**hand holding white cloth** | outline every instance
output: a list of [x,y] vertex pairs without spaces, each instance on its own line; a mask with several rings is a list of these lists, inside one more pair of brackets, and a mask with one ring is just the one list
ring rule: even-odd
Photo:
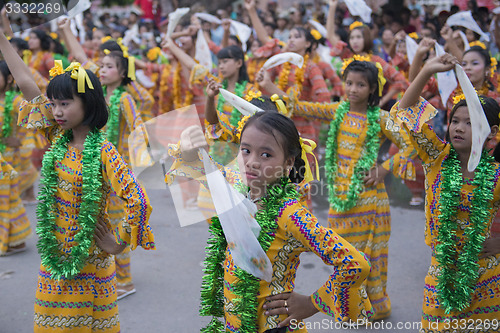
[[262,248],[257,239],[261,229],[254,217],[257,210],[256,205],[246,198],[229,184],[216,166],[211,161],[205,150],[200,149],[200,153],[204,166],[208,185],[216,211],[229,247],[235,265],[249,273],[259,278],[271,282],[273,273],[271,262]]

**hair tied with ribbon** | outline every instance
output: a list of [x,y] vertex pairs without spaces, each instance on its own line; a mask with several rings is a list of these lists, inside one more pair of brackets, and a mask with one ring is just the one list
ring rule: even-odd
[[70,76],[72,79],[77,80],[77,89],[78,93],[85,93],[85,82],[90,89],[94,89],[93,85],[87,72],[85,68],[81,64],[77,62],[73,62],[65,69],[63,69],[62,60],[54,60],[54,67],[48,72],[53,79],[56,76],[69,72],[71,73]]
[[387,80],[386,79],[384,76],[383,69],[380,63],[379,62],[375,62],[375,64],[378,70],[378,78],[379,92],[379,96],[382,96],[383,89]]
[[128,49],[128,47],[123,44],[122,39],[123,38],[119,38],[118,37],[117,42],[120,47],[122,51],[123,57],[128,59],[128,70],[127,77],[131,79],[132,81],[136,80],[135,71],[135,59],[133,56],[129,56]]
[[352,23],[349,27],[350,32],[351,31],[354,30],[354,29],[359,27],[363,27],[365,25],[360,21],[356,21]]
[[272,102],[274,102],[276,105],[278,112],[284,115],[288,115],[288,111],[283,101],[278,95],[279,94],[273,94],[270,98]]
[[[313,140],[307,139],[300,137],[300,143],[302,150],[301,157],[305,164],[304,183],[307,183],[314,180],[319,180],[319,166],[316,157],[313,152],[317,145]],[[310,154],[314,157],[315,163],[315,170],[316,178],[313,176],[309,162],[306,154]]]

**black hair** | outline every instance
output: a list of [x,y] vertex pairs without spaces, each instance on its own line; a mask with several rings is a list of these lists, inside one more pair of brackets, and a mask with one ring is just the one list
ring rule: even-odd
[[106,50],[106,49],[110,51],[118,51],[122,52],[122,50],[118,43],[116,41],[112,40],[108,40],[100,45],[99,50],[102,51]]
[[90,89],[85,83],[85,93],[78,93],[77,86],[77,80],[71,79],[71,73],[69,72],[56,76],[49,82],[47,89],[47,96],[50,100],[59,99],[57,100],[72,99],[76,96],[82,100],[84,111],[84,118],[81,124],[88,126],[92,129],[101,129],[106,125],[108,118],[108,108],[104,96],[102,87],[96,75],[91,70],[86,70],[94,89]]
[[309,47],[306,49],[306,53],[311,53],[313,45],[313,44],[317,43],[316,39],[314,38],[309,30],[299,26],[296,26],[291,29],[291,30],[295,29],[296,30],[300,33],[299,34],[305,37],[306,41],[311,43]]
[[64,46],[63,46],[59,40],[51,38],[51,44],[52,42],[54,46],[53,51],[55,54],[59,54],[62,55],[66,54]]
[[490,67],[491,65],[491,58],[489,52],[485,49],[480,46],[476,45],[475,45],[471,47],[463,53],[464,57],[467,53],[474,52],[480,54],[484,61],[485,65],[485,67]]
[[278,112],[278,109],[275,102],[272,101],[269,96],[263,96],[257,98],[253,98],[250,102],[252,104],[263,110],[269,111],[273,111]]
[[[479,97],[481,101],[481,105],[490,127],[500,125],[500,107],[496,100],[492,98],[480,95]],[[449,117],[450,122],[457,110],[459,108],[464,106],[467,107],[467,103],[465,99],[460,101],[454,105]],[[500,144],[497,144],[494,150],[493,156],[497,162],[500,162]],[[448,129],[446,133],[446,141],[450,142],[449,127],[448,125]]]
[[131,82],[131,78],[128,77],[128,73],[129,59],[124,57],[122,50],[118,51],[112,51],[108,54],[105,55],[111,58],[115,61],[118,71],[118,73],[124,75],[124,76],[121,82],[121,86],[125,86]]
[[3,77],[5,85],[5,89],[8,85],[8,79],[11,74],[10,70],[7,64],[3,59],[1,62],[0,60],[0,72]]
[[238,37],[239,36],[234,35],[231,35],[230,34],[229,39],[233,40],[236,44],[237,45],[241,47],[242,46],[242,42],[241,41]]
[[378,72],[378,68],[374,64],[370,62],[360,61],[354,60],[348,65],[344,71],[343,76],[343,80],[345,81],[349,72],[353,72],[362,73],[368,82],[370,89],[374,89],[373,93],[370,94],[368,100],[368,106],[375,106],[379,104],[380,98],[379,93]]
[[[475,52],[479,54],[482,58],[484,60],[485,68],[487,68],[491,67],[491,59],[489,51],[488,51],[480,46],[476,45],[470,48],[463,53],[463,56],[471,52]],[[488,85],[489,90],[495,90],[495,89],[491,81],[492,80],[487,79],[486,81]]]
[[[301,158],[302,148],[300,142],[300,137],[294,122],[289,118],[275,111],[266,111],[262,112],[258,112],[248,119],[241,132],[242,137],[245,129],[255,124],[260,131],[271,134],[282,147],[284,152],[285,158],[294,157],[295,161],[288,178],[294,183],[298,184],[303,181],[305,172],[305,161]],[[279,138],[276,137],[276,133],[279,133]]]
[[[373,39],[371,36],[371,30],[367,25],[363,25],[355,28],[350,31],[349,34],[348,38],[349,38],[353,31],[360,30],[362,34],[364,43],[362,51],[368,53],[372,51],[373,47]],[[353,49],[351,47],[349,44],[349,48]]]
[[22,50],[29,50],[29,46],[27,42],[23,39],[14,37],[15,38],[10,39],[10,43],[15,45],[17,49]]
[[240,60],[242,61],[242,65],[239,70],[238,77],[238,82],[249,81],[249,79],[245,62],[244,58],[244,54],[243,50],[239,47],[235,45],[231,45],[220,50],[217,54],[217,58],[220,59],[231,59]]
[[51,37],[45,33],[45,31],[39,29],[35,29],[31,31],[31,33],[35,34],[40,41],[40,46],[43,51],[48,51],[50,50],[51,42]]

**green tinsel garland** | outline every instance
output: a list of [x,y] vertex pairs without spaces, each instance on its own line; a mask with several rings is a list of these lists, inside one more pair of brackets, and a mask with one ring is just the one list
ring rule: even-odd
[[353,171],[351,178],[351,183],[345,201],[339,197],[335,183],[335,179],[337,175],[338,163],[338,156],[337,152],[338,142],[337,142],[339,130],[345,115],[350,109],[350,102],[343,102],[336,111],[335,119],[331,121],[326,145],[325,164],[326,170],[327,184],[329,191],[329,200],[330,204],[336,211],[341,212],[349,210],[355,206],[358,199],[358,196],[363,189],[363,179],[365,175],[374,165],[376,161],[380,147],[379,142],[380,124],[379,126],[380,109],[378,106],[368,107],[367,114],[368,129],[365,142],[366,150],[364,154],[362,153]]
[[[12,130],[12,113],[13,101],[16,96],[16,92],[11,90],[5,93],[4,109],[3,114],[3,120],[1,136],[3,140],[11,136]],[[2,139],[0,142],[0,153],[5,153],[6,145]]]
[[[234,153],[230,145],[226,145],[224,149],[223,156],[220,157],[215,154],[211,154],[216,161],[224,165],[228,163],[234,159]],[[232,127],[237,129],[239,121],[242,117],[241,112],[234,107],[233,108],[230,117],[229,122]],[[242,98],[246,88],[247,80],[242,82],[236,82],[235,87],[235,95]],[[217,110],[222,111],[225,103],[225,98],[219,93],[218,99]],[[222,84],[222,89],[227,89],[228,82],[225,79]]]
[[442,185],[439,201],[439,226],[435,256],[440,268],[440,274],[437,279],[438,296],[447,314],[453,311],[461,311],[470,305],[471,295],[479,275],[478,256],[482,249],[485,238],[485,233],[489,223],[490,217],[491,202],[493,195],[495,168],[493,157],[489,156],[487,152],[483,150],[480,162],[475,173],[473,183],[475,187],[473,191],[473,197],[470,204],[470,222],[465,229],[463,234],[464,246],[459,254],[457,244],[458,240],[456,235],[458,226],[455,216],[460,202],[460,193],[463,181],[460,166],[456,152],[452,146],[449,154],[442,164],[443,169],[441,173]]
[[80,229],[74,238],[76,245],[71,248],[71,253],[67,254],[61,250],[61,245],[54,234],[57,228],[56,217],[56,195],[59,178],[55,167],[56,163],[62,161],[68,149],[68,144],[72,138],[72,131],[66,131],[53,145],[50,150],[45,153],[42,164],[42,170],[41,189],[38,197],[37,216],[38,222],[36,231],[39,236],[37,247],[41,256],[41,262],[51,272],[53,279],[72,278],[78,274],[84,267],[89,254],[89,249],[92,245],[95,226],[100,207],[99,203],[102,199],[101,148],[104,137],[99,130],[90,131],[84,143],[82,162],[82,199],[77,220],[78,225]]
[[[202,284],[200,316],[214,316],[210,322],[201,332],[224,332],[224,324],[216,317],[224,317],[223,300],[224,262],[227,243],[218,217],[214,217],[209,229],[211,233],[206,250],[207,254],[204,264],[204,275]],[[276,183],[268,187],[266,197],[261,199],[262,207],[256,214],[255,218],[261,228],[258,240],[262,248],[266,253],[274,239],[277,226],[276,220],[283,202],[289,199],[297,199],[299,196],[295,186],[287,177],[283,177]],[[233,287],[233,292],[236,297],[233,312],[239,317],[241,324],[239,333],[257,333],[257,296],[260,286],[259,279],[241,269],[236,267],[234,273],[238,281]],[[248,191],[248,187],[245,187],[242,192]]]
[[[110,98],[109,107],[109,115],[107,125],[106,136],[107,134],[107,140],[112,143],[116,148],[118,144],[119,134],[120,108],[121,104],[120,100],[122,95],[125,91],[125,89],[122,85],[113,90],[113,94]],[[106,97],[107,91],[106,87],[103,87],[104,97]]]

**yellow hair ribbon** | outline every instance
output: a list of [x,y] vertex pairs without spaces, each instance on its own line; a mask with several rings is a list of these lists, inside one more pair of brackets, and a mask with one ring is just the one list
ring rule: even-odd
[[122,38],[117,38],[117,42],[121,49],[123,54],[123,57],[128,59],[128,72],[127,77],[128,77],[132,80],[136,80],[135,71],[135,59],[133,56],[129,56],[128,49],[129,48],[122,43]]
[[57,40],[58,38],[58,34],[54,32],[52,32],[49,34],[52,39]]
[[478,46],[486,50],[487,49],[485,44],[479,41],[474,41],[470,43],[469,44],[470,47],[477,46]]
[[364,25],[363,23],[359,21],[357,21],[353,22],[349,27],[350,32],[351,31],[356,28],[359,27],[365,26]]
[[110,50],[106,49],[103,50],[103,51],[105,55],[108,55],[112,52]]
[[135,57],[131,56],[129,57],[128,58],[128,76],[132,81],[136,80],[135,71]]
[[28,65],[30,61],[31,55],[32,57],[32,52],[29,50],[23,50],[23,61]]
[[78,93],[85,93],[85,83],[88,83],[87,84],[90,89],[94,89],[94,88],[86,70],[77,62],[72,62],[65,70],[66,72],[70,71],[71,73],[71,78],[75,80],[77,80]]
[[316,143],[312,140],[300,138],[300,142],[302,150],[301,157],[305,163],[305,167],[304,182],[307,183],[314,180],[310,165],[307,158],[307,154],[311,154],[314,158],[315,159],[316,171],[316,180],[319,180],[319,166],[316,157],[313,153],[313,150],[317,147]]
[[320,40],[322,37],[321,33],[317,30],[316,29],[312,29],[310,32],[312,36],[313,36],[315,40]]
[[54,66],[49,71],[49,75],[52,77],[54,77],[64,73],[63,64],[62,65],[62,60],[55,60],[54,62]]
[[383,69],[380,63],[376,62],[375,63],[375,64],[378,70],[378,76],[379,92],[379,96],[382,96],[382,92],[385,84],[386,83],[386,79],[384,76]]
[[273,94],[270,98],[276,105],[279,112],[280,113],[284,115],[288,115],[288,111],[284,103],[277,94]]
[[110,36],[106,36],[101,38],[101,43],[103,44],[108,41],[114,39]]

